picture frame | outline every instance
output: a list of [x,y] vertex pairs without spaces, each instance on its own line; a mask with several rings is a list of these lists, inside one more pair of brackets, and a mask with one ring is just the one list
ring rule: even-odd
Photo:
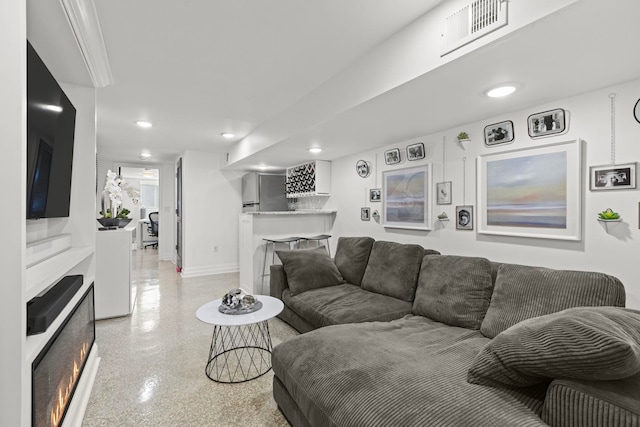
[[371,167],[369,163],[367,161],[363,160],[358,160],[356,163],[356,171],[358,175],[362,178],[365,178],[369,176],[371,172]]
[[560,108],[530,115],[527,120],[529,136],[534,139],[565,133],[567,130],[567,115],[564,109]]
[[391,165],[395,164],[400,163],[401,160],[400,155],[400,150],[397,148],[393,148],[395,149],[391,149],[384,152],[384,156],[385,162],[387,165]]
[[426,158],[425,157],[425,148],[423,143],[421,142],[414,144],[406,146],[407,160],[410,161],[414,161]]
[[443,205],[452,204],[452,183],[453,182],[449,181],[442,182],[436,183],[436,203],[439,205]]
[[431,164],[393,170],[383,172],[382,209],[382,225],[387,228],[397,228],[423,230],[431,230]]
[[484,144],[488,147],[499,145],[512,143],[514,139],[514,126],[512,121],[509,120],[489,125],[484,128]]
[[592,166],[589,168],[590,184],[590,190],[593,191],[620,190],[625,189],[636,189],[636,171],[637,163],[633,163]]
[[373,188],[369,190],[370,197],[369,195],[369,198],[370,202],[381,202],[381,198],[382,190],[381,188]]
[[371,218],[370,209],[369,207],[362,207],[361,210],[361,221],[370,221]]
[[461,230],[473,230],[473,205],[462,205],[460,206],[456,206],[456,229]]
[[580,139],[536,147],[479,156],[477,160],[477,219],[478,233],[510,236],[581,241],[582,221],[582,172],[581,163],[582,143]]

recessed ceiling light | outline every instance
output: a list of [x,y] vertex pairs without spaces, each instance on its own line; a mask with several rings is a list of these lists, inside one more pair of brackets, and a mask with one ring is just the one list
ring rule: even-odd
[[152,127],[152,123],[145,121],[140,120],[142,121],[137,121],[136,124],[140,127],[144,128],[148,128]]
[[224,132],[220,134],[225,138],[230,139],[235,137],[236,136],[232,133],[231,133]]
[[316,154],[322,152],[322,149],[318,147],[311,147],[313,148],[309,148],[308,151],[314,154]]
[[503,97],[511,94],[515,92],[516,91],[516,87],[512,85],[503,85],[505,86],[501,86],[488,90],[486,93],[487,96],[492,98]]
[[152,156],[150,153],[146,152],[142,152],[140,155],[141,158],[148,158]]
[[263,171],[268,169],[268,166],[267,166],[262,165],[258,166],[258,169]]

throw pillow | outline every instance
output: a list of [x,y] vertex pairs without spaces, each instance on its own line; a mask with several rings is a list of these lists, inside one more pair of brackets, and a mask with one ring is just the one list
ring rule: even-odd
[[282,263],[287,279],[288,285],[293,295],[296,295],[305,291],[313,289],[336,285],[344,283],[344,280],[334,263],[329,256],[324,246],[311,249],[281,250],[275,251]]
[[579,307],[523,321],[499,334],[480,351],[468,372],[468,382],[497,387],[503,386],[518,387],[531,385],[557,379],[613,380],[625,378],[640,372],[640,311],[614,307]]
[[375,240],[369,237],[339,237],[334,260],[337,267],[344,279],[349,283],[360,286],[369,258],[371,250]]
[[437,321],[450,325],[473,329],[479,329],[490,302],[493,286],[491,275],[491,263],[488,259],[460,256],[425,256],[422,262],[412,313],[418,315],[425,316]]
[[547,268],[510,264],[503,264],[498,270],[491,302],[480,329],[484,336],[492,338],[513,325],[523,320],[560,311],[568,308],[584,306],[625,306],[625,288],[617,278],[602,273],[582,271],[556,270]]
[[376,241],[373,245],[367,266],[362,280],[361,287],[366,290],[410,302],[414,300],[418,276],[424,254],[424,248],[419,245],[380,241]]

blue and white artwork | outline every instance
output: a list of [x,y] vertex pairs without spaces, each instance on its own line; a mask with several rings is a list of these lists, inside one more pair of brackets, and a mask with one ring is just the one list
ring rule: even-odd
[[487,225],[495,226],[567,229],[567,155],[565,151],[556,152],[490,161],[486,162],[486,183]]

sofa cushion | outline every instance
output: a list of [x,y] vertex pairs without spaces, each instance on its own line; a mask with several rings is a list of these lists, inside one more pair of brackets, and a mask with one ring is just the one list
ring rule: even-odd
[[331,326],[315,330],[288,340],[276,346],[272,354],[273,371],[275,375],[304,414],[310,425],[321,426],[546,426],[537,414],[542,408],[546,387],[536,387],[505,390],[471,384],[466,381],[467,372],[473,358],[488,341],[477,331],[449,326],[424,317],[410,315],[392,322],[372,322]]
[[522,321],[498,335],[482,349],[475,359],[468,373],[468,382],[492,386],[526,386],[549,381],[556,378],[569,379],[608,380],[622,379],[640,372],[640,311],[614,307],[579,307]]
[[449,325],[473,329],[479,329],[490,302],[493,286],[491,275],[491,262],[484,258],[480,258],[457,256],[425,256],[423,260],[412,310],[414,314],[425,316]]
[[424,254],[424,248],[418,245],[381,241],[376,241],[373,246],[361,285],[363,289],[380,294],[386,295],[406,301],[413,301],[417,284],[417,280]]
[[349,283],[360,286],[369,258],[371,250],[375,240],[369,237],[340,237],[338,240],[334,261],[343,278]]
[[480,330],[487,337],[492,338],[508,328],[523,320],[560,311],[569,308],[583,306],[625,306],[625,293],[623,285],[617,278],[601,273],[581,271],[557,270],[545,268],[510,264],[503,264],[498,271],[491,301]]
[[387,296],[366,291],[358,286],[349,284],[344,284],[335,286],[311,290],[295,296],[288,290],[284,291],[282,297],[284,304],[316,328],[338,324],[355,323],[373,321],[388,321],[400,318],[411,312],[411,303]]
[[336,266],[329,256],[324,246],[311,249],[283,250],[275,251],[282,262],[287,278],[289,288],[294,295],[313,289],[344,283],[344,280]]

